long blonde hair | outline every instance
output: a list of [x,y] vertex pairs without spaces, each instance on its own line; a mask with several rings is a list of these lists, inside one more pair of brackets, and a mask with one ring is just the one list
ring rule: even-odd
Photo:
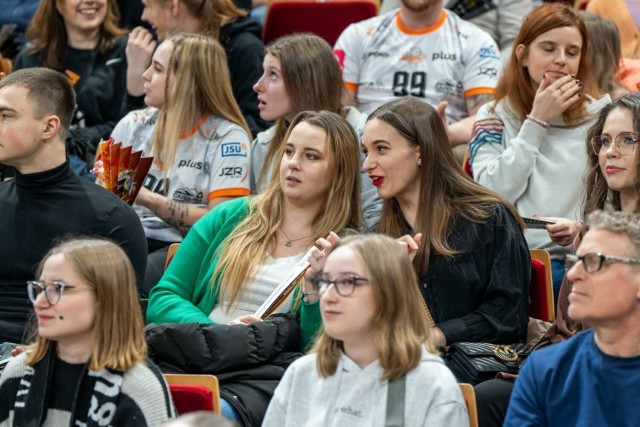
[[[218,41],[210,37],[196,34],[181,33],[167,39],[173,45],[168,65],[168,72],[165,84],[165,102],[160,114],[153,138],[153,153],[163,166],[165,176],[173,164],[178,144],[183,133],[198,125],[203,115],[213,115],[227,120],[241,126],[247,135],[251,135],[247,124],[233,95],[225,52]],[[170,74],[173,74],[173,88],[169,87]]]
[[[360,184],[359,180],[360,160],[358,139],[354,131],[347,121],[335,113],[324,111],[318,112],[302,112],[294,119],[285,137],[285,142],[289,137],[292,129],[298,124],[303,122],[321,128],[326,134],[327,148],[330,170],[326,176],[333,181],[325,198],[324,211],[319,211],[313,222],[312,235],[309,239],[313,241],[325,236],[331,231],[339,232],[347,228],[359,230],[362,222],[360,203]],[[283,216],[284,195],[280,179],[272,181],[265,193],[253,198],[250,203],[250,213],[220,245],[219,258],[212,277],[212,283],[220,282],[219,297],[224,296],[229,298],[228,311],[242,295],[245,286],[254,276],[256,266],[263,262],[274,241]],[[277,156],[279,166],[284,152],[284,143]]]
[[[36,277],[40,278],[45,262],[53,255],[62,254],[82,280],[95,291],[97,301],[94,328],[94,338],[89,366],[90,370],[97,371],[105,368],[124,371],[145,360],[147,353],[147,348],[144,331],[144,324],[138,298],[134,270],[125,252],[117,245],[107,240],[94,238],[81,238],[67,241],[55,246],[45,255],[36,272]],[[53,341],[38,335],[35,341],[28,349],[26,363],[31,366],[42,360],[51,348],[57,344]]]
[[[384,370],[381,380],[394,380],[416,368],[421,360],[423,347],[434,353],[435,349],[429,340],[431,329],[426,312],[421,302],[421,298],[416,277],[406,252],[393,238],[378,233],[345,237],[334,246],[334,250],[339,247],[350,247],[356,252],[363,262],[367,273],[368,283],[372,290],[375,302],[375,312],[372,325],[374,341],[379,352],[379,362]],[[343,342],[333,338],[322,332],[310,352],[317,353],[317,368],[321,376],[326,378],[335,374],[338,362],[343,351]]]

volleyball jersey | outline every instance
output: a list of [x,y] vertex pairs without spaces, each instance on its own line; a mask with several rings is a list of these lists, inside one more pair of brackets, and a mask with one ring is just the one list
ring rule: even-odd
[[[175,154],[175,160],[167,175],[167,189],[164,184],[164,170],[159,159],[155,159],[143,184],[148,190],[166,195],[169,199],[201,207],[207,207],[210,201],[218,197],[246,196],[250,194],[248,174],[249,170],[249,154],[250,140],[248,135],[239,125],[218,117],[204,115],[194,128],[182,135]],[[120,121],[112,133],[115,142],[122,142],[124,146],[132,145],[134,150],[142,150],[145,156],[152,156],[152,141],[160,111],[154,107],[131,112]],[[182,235],[178,230],[153,214],[150,210],[134,204],[148,237],[163,241],[182,241]]]
[[350,25],[339,37],[334,50],[343,71],[343,79],[347,88],[356,92],[356,102],[361,112],[368,114],[381,105],[398,97],[413,95],[436,107],[442,101],[448,101],[447,116],[452,123],[468,116],[465,98],[480,94],[493,94],[501,67],[501,60],[497,45],[488,33],[471,23],[463,20],[450,11],[443,10],[440,19],[433,26],[420,30],[407,29],[401,22],[398,9],[386,14]]

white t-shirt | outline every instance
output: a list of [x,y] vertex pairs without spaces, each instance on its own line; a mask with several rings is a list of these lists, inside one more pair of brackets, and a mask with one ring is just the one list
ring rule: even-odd
[[[219,324],[227,324],[232,320],[238,317],[255,313],[277,287],[283,281],[287,278],[295,267],[307,253],[307,250],[293,256],[281,258],[272,258],[269,254],[263,263],[257,266],[253,281],[246,288],[241,298],[233,309],[227,313],[228,299],[223,296],[219,296],[218,301],[209,316],[210,319]],[[278,313],[286,313],[291,310],[293,299],[293,292],[275,312]]]
[[[207,207],[210,201],[218,197],[246,196],[250,194],[249,181],[250,137],[239,125],[214,116],[203,116],[194,128],[182,135],[176,151],[174,163],[167,175],[167,189],[164,188],[164,171],[159,159],[155,159],[143,184],[148,190],[166,195],[170,199],[200,207]],[[152,142],[157,120],[159,116],[159,110],[154,107],[131,112],[118,123],[112,133],[114,141],[123,143],[123,147],[131,145],[134,150],[142,150],[145,156],[152,156]],[[182,235],[177,229],[156,216],[148,209],[138,205],[133,205],[143,224],[147,237],[168,242],[178,242],[182,240]]]
[[448,101],[447,116],[454,123],[468,116],[465,98],[481,94],[493,94],[501,67],[501,60],[497,45],[490,35],[473,24],[461,19],[452,12],[443,10],[441,18],[435,25],[421,30],[412,30],[405,27],[400,20],[398,9],[386,14],[350,25],[341,35],[336,43],[334,51],[343,69],[343,79],[347,88],[356,91],[356,102],[361,112],[369,114],[380,105],[406,95],[413,95],[436,107],[442,101]]

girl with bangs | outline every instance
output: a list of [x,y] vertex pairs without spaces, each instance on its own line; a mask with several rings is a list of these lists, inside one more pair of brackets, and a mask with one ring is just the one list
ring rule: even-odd
[[156,284],[163,272],[167,249],[171,243],[180,242],[193,224],[208,211],[224,201],[237,197],[249,195],[249,155],[250,133],[238,106],[233,97],[223,49],[215,39],[195,34],[179,34],[162,43],[155,52],[152,64],[143,75],[145,82],[145,102],[151,107],[130,113],[118,123],[112,134],[114,141],[123,143],[154,157],[154,161],[134,204],[147,235],[149,255],[143,288],[144,295]]
[[415,276],[407,252],[393,239],[384,235],[371,234],[345,237],[333,246],[319,275],[309,274],[315,292],[320,298],[323,331],[308,355],[296,361],[286,372],[271,402],[262,426],[337,426],[352,425],[385,426],[396,404],[392,400],[399,387],[404,394],[403,411],[397,414],[402,422],[394,425],[417,426],[468,426],[468,418],[464,401],[454,377],[434,351],[429,339],[431,330],[420,298]]
[[593,123],[597,114],[610,100],[608,95],[598,99],[599,90],[590,66],[587,28],[577,12],[568,6],[555,3],[543,5],[531,11],[524,21],[515,43],[509,64],[502,73],[493,103],[487,104],[480,109],[470,145],[470,160],[474,178],[481,184],[496,191],[513,203],[521,216],[534,217],[553,223],[540,230],[528,229],[526,235],[529,247],[548,250],[551,255],[556,297],[564,272],[564,256],[568,251],[567,247],[579,231],[580,203],[583,195],[582,176],[586,168],[586,157],[583,145],[587,130]]
[[[279,173],[262,195],[232,200],[218,206],[196,223],[180,246],[159,283],[151,292],[147,314],[148,323],[201,323],[202,327],[189,327],[185,333],[193,335],[195,330],[206,332],[218,326],[228,328],[227,323],[248,325],[262,320],[253,314],[277,287],[305,257],[315,241],[334,231],[338,234],[347,229],[359,229],[361,224],[359,181],[360,154],[356,135],[347,121],[330,111],[303,112],[294,118],[284,138],[284,142],[276,157]],[[257,360],[274,346],[274,336],[255,338],[253,331],[248,339],[223,346],[205,339],[192,339],[193,347],[182,353],[197,366],[213,352],[215,361],[232,350],[240,349],[234,360],[223,363],[225,373],[255,365]],[[258,425],[262,419],[270,393],[278,381],[260,385],[260,399],[251,398],[253,391],[238,392],[229,382],[221,384],[222,413],[247,425]],[[299,329],[300,341],[296,351],[307,349],[316,335],[320,321],[318,302],[297,299],[298,289],[284,301],[276,313],[291,313],[296,317],[287,316],[294,327],[278,331],[275,338]],[[311,291],[310,284],[304,282],[305,291]]]
[[146,360],[147,351],[133,268],[125,253],[119,246],[106,240],[92,239],[74,239],[57,245],[46,254],[36,272],[37,281],[27,282],[27,293],[33,304],[37,321],[37,335],[34,342],[22,353],[10,361],[0,378],[0,425],[158,425],[175,416],[168,388],[158,368],[151,362]]

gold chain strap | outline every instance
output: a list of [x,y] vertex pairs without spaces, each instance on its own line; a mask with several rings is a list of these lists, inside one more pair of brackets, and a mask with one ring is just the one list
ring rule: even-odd
[[419,288],[419,284],[418,282],[418,286],[415,287],[417,295],[417,296],[422,303],[425,312],[427,317],[427,320],[431,327],[435,327],[436,325],[428,307],[424,298],[421,293]]
[[496,358],[504,362],[518,362],[519,356],[515,350],[509,345],[491,345],[492,352]]

